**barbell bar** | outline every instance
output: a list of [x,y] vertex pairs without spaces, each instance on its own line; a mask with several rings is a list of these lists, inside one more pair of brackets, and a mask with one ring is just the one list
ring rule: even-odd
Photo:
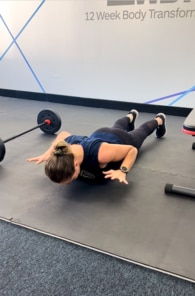
[[60,129],[61,125],[61,119],[59,115],[55,112],[51,110],[44,110],[40,111],[37,117],[37,125],[25,131],[11,137],[4,140],[3,141],[0,137],[0,162],[4,159],[6,152],[5,143],[6,143],[15,139],[32,131],[39,128],[45,133],[48,134],[54,134]]

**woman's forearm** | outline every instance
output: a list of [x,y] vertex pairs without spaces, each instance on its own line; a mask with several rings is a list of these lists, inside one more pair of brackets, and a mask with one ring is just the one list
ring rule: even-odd
[[124,158],[121,164],[121,167],[125,167],[129,170],[127,171],[130,171],[134,164],[137,157],[138,151],[135,147],[132,146]]

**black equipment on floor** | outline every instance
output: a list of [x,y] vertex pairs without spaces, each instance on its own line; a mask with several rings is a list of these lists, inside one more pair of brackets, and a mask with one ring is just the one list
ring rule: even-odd
[[[182,195],[191,197],[195,197],[195,188],[191,188],[179,186],[172,184],[166,184],[165,187],[165,193],[170,193]],[[192,109],[192,110],[189,114],[185,120],[183,124],[182,131],[183,132],[186,134],[193,136],[195,136],[195,109]],[[195,150],[195,141],[192,145],[192,149]],[[195,163],[195,158],[194,160],[192,163]],[[193,156],[195,157],[195,155]]]
[[60,129],[61,125],[61,119],[59,115],[53,111],[49,110],[43,110],[41,111],[40,111],[37,117],[37,124],[36,126],[25,131],[21,133],[11,137],[5,140],[2,140],[0,137],[0,160],[1,162],[4,158],[6,153],[5,143],[6,143],[15,139],[36,129],[40,128],[44,133],[49,134],[54,134]]

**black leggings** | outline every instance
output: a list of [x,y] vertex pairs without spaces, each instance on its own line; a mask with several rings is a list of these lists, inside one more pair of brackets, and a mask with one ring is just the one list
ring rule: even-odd
[[111,133],[116,135],[121,139],[122,143],[127,145],[131,145],[137,148],[139,150],[144,141],[149,135],[153,133],[154,130],[158,127],[158,123],[155,119],[148,121],[139,126],[138,128],[134,129],[134,124],[131,124],[129,119],[126,115],[125,117],[118,119],[111,128],[105,127],[96,130],[96,132],[106,132]]

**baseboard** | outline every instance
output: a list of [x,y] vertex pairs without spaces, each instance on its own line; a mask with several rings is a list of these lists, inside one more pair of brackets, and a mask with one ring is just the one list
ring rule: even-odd
[[115,101],[109,100],[78,97],[52,94],[40,93],[23,91],[15,90],[4,89],[0,89],[0,96],[5,97],[10,97],[20,99],[27,99],[32,100],[52,102],[56,103],[72,105],[100,108],[120,110],[129,110],[133,108],[139,110],[139,112],[155,113],[162,112],[168,114],[166,115],[180,116],[184,117],[188,115],[192,109],[192,108],[169,106],[147,104],[132,102]]

